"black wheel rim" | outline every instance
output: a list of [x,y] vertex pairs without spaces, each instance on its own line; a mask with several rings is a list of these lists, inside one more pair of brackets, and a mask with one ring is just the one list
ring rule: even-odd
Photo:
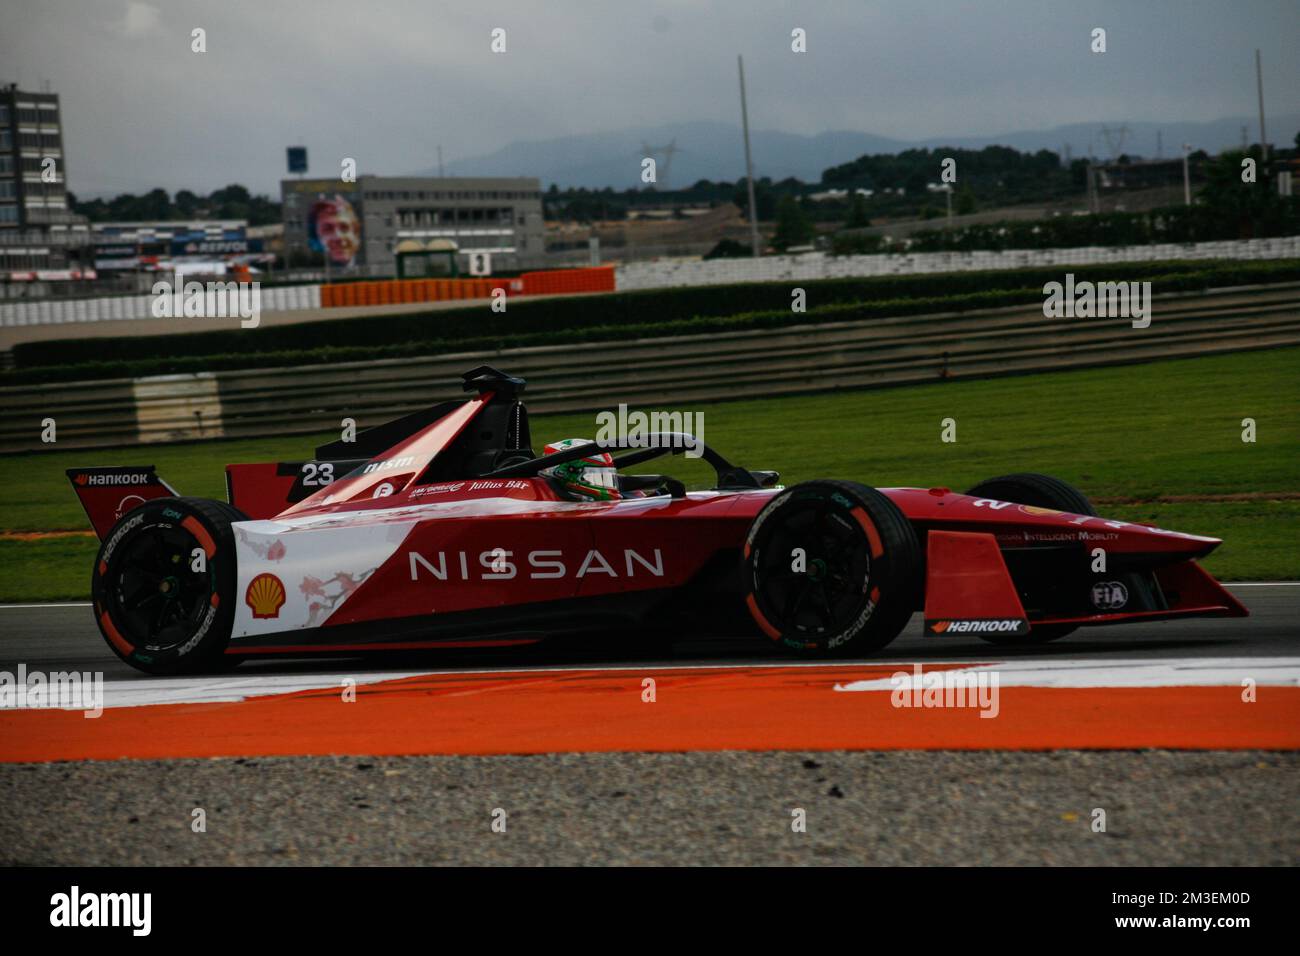
[[205,618],[212,600],[215,577],[210,566],[199,572],[192,569],[192,553],[201,546],[195,537],[179,526],[158,525],[142,528],[120,545],[104,575],[111,585],[105,598],[111,618],[119,630],[137,648],[151,652],[165,651],[182,645],[192,637]]
[[[864,530],[852,517],[823,498],[786,503],[761,531],[753,553],[753,588],[756,601],[767,620],[783,633],[816,636],[839,633],[860,617],[866,597],[871,571],[869,545]],[[803,570],[795,569],[796,549],[803,550]]]

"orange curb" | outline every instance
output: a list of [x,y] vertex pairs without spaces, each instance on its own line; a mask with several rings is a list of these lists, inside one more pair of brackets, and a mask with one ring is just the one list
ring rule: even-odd
[[[1069,688],[1008,687],[1000,690],[998,718],[981,718],[977,710],[893,708],[890,691],[836,692],[834,684],[890,676],[900,665],[875,667],[646,670],[436,674],[358,686],[355,703],[342,702],[341,688],[253,698],[239,703],[173,704],[107,709],[97,720],[67,711],[11,711],[0,714],[0,762],[294,755],[530,754],[560,752],[764,750],[1012,749],[1300,749],[1300,687],[1261,687],[1257,703],[1242,703],[1239,687]],[[655,703],[642,702],[644,678],[655,679]]]

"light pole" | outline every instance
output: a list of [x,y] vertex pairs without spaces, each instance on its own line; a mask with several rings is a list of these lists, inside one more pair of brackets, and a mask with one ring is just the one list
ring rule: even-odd
[[1263,97],[1261,53],[1258,47],[1255,52],[1257,79],[1257,88],[1260,134],[1261,156],[1266,162],[1268,158],[1268,148],[1265,129],[1265,118]]
[[1191,149],[1190,144],[1183,143],[1183,168],[1184,196],[1185,206],[1190,206],[1191,202],[1189,168],[1189,156]]
[[1088,210],[1090,214],[1096,214],[1100,212],[1100,204],[1096,186],[1094,165],[1095,161],[1094,149],[1095,139],[1095,133],[1090,139],[1088,150],[1088,161],[1086,169],[1086,179]]
[[744,137],[747,176],[751,242],[752,246],[752,257],[756,258],[760,256],[759,236],[749,133],[743,65],[743,57],[738,54],[738,60],[742,113],[742,121]]

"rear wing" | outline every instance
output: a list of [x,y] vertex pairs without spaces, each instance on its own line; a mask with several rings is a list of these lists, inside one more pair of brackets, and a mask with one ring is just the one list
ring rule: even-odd
[[160,498],[177,496],[177,492],[155,474],[155,465],[66,469],[66,473],[81,504],[86,513],[97,536],[102,540],[122,516],[147,501]]
[[[263,519],[275,516],[329,484],[367,463],[365,458],[229,465],[226,470],[227,500],[251,519]],[[155,465],[67,469],[66,474],[97,536],[102,540],[118,520],[130,511],[150,500],[179,496],[178,492],[156,474]]]
[[368,459],[362,458],[240,464],[231,464],[226,467],[227,499],[249,519],[266,519],[277,515],[328,485],[367,463]]

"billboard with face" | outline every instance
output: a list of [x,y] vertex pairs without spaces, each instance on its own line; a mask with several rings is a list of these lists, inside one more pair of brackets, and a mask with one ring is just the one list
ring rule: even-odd
[[350,201],[342,195],[337,193],[332,196],[318,198],[311,204],[307,217],[308,245],[312,250],[322,252],[334,265],[345,266],[354,264],[361,249],[361,221]]

